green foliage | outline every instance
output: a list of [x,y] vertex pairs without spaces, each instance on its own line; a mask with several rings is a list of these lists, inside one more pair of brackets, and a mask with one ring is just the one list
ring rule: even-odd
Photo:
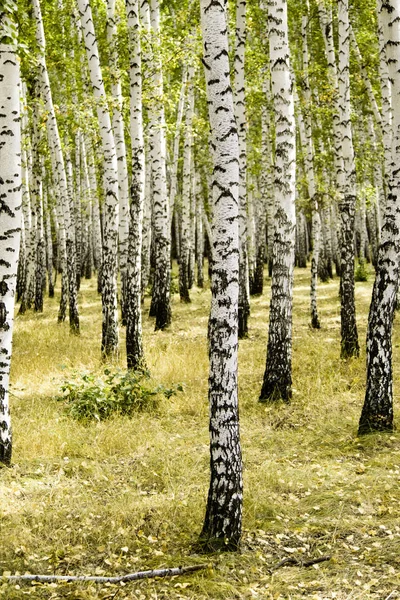
[[360,261],[358,265],[355,270],[355,274],[354,277],[356,282],[364,282],[368,281],[369,277],[369,273],[365,263],[364,261]]
[[72,378],[65,380],[61,387],[63,395],[57,399],[66,402],[66,411],[70,416],[79,421],[88,422],[94,420],[103,421],[114,415],[131,415],[136,412],[143,411],[152,411],[157,408],[162,397],[169,398],[184,388],[179,384],[169,389],[161,384],[156,385],[151,381],[148,371],[124,371],[118,370],[112,371],[106,368],[101,376],[91,373],[82,373],[74,372]]

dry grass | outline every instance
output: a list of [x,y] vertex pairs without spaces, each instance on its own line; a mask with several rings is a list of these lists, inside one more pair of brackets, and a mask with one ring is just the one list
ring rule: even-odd
[[[85,426],[70,421],[55,398],[61,382],[73,370],[99,370],[100,306],[93,281],[84,281],[80,295],[82,334],[79,338],[69,336],[68,325],[56,325],[57,301],[47,299],[44,315],[29,314],[16,320],[12,378],[12,410],[14,433],[14,467],[0,470],[0,570],[15,572],[94,574],[99,573],[117,574],[143,569],[204,562],[204,557],[194,555],[191,548],[201,528],[208,482],[207,361],[206,327],[210,292],[193,289],[191,306],[180,305],[175,294],[173,308],[173,325],[168,332],[154,334],[151,320],[144,318],[146,359],[154,377],[166,385],[183,381],[185,392],[163,402],[159,412]],[[174,580],[154,580],[109,587],[84,584],[10,586],[0,582],[0,597],[13,600],[29,597],[40,599],[170,598],[217,599],[251,598],[380,599],[400,597],[399,557],[400,525],[400,437],[397,433],[357,439],[356,430],[364,392],[365,356],[345,362],[339,360],[339,326],[338,281],[319,286],[321,331],[309,329],[309,274],[303,270],[296,271],[293,363],[294,397],[291,406],[267,406],[257,402],[265,361],[269,294],[253,299],[249,338],[240,343],[240,393],[245,492],[243,545],[240,553],[208,557],[214,568]],[[315,568],[284,567],[271,574],[268,568],[286,556],[317,556],[331,553],[332,560]],[[371,283],[356,283],[360,345],[365,337]],[[394,343],[395,381],[399,379],[398,326]]]

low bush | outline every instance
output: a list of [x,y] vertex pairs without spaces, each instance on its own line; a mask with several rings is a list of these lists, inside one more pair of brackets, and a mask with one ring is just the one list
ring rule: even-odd
[[157,408],[162,397],[169,398],[177,392],[183,390],[182,385],[178,384],[172,388],[168,388],[151,380],[148,371],[123,371],[119,370],[113,371],[107,368],[99,375],[91,373],[82,373],[74,372],[71,379],[65,380],[61,386],[62,396],[57,399],[65,402],[66,412],[75,419],[84,422],[95,420],[102,421],[109,418],[113,415],[131,415],[135,412],[142,411],[152,411]]

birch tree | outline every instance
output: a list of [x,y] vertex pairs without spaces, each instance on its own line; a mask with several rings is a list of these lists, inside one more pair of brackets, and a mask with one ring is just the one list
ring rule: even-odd
[[291,397],[292,371],[292,312],[294,259],[296,218],[295,209],[296,137],[294,113],[294,103],[290,65],[287,19],[287,0],[270,0],[268,4],[268,23],[272,98],[275,120],[276,141],[273,182],[275,196],[274,200],[275,208],[270,313],[266,367],[259,401],[271,401],[279,399],[289,401]]
[[[39,65],[39,74],[41,85],[41,92],[48,115],[46,123],[52,169],[56,184],[57,202],[60,220],[62,220],[65,237],[62,242],[65,246],[63,266],[64,291],[68,289],[70,331],[74,333],[79,333],[79,315],[77,301],[76,268],[75,261],[75,233],[72,226],[68,197],[68,192],[66,174],[62,148],[47,68],[45,54],[45,37],[39,0],[32,0],[36,28],[35,32],[39,51],[38,61]],[[65,301],[65,292],[60,307],[61,311],[64,311]]]
[[213,261],[211,291],[212,295],[209,325],[209,353],[210,359],[209,382],[210,427],[210,482],[205,519],[200,538],[206,548],[235,549],[240,541],[242,520],[242,465],[239,432],[237,367],[238,351],[238,279],[239,271],[238,250],[239,240],[238,233],[239,151],[238,138],[230,80],[226,12],[227,0],[200,0],[203,41],[203,62],[205,69],[209,118],[211,130],[214,166],[212,180],[213,209],[212,234],[212,251]]
[[117,161],[118,187],[119,211],[118,232],[119,268],[121,276],[121,298],[122,324],[125,324],[126,270],[127,272],[128,248],[129,222],[129,186],[123,116],[122,114],[123,106],[122,88],[118,62],[117,39],[117,28],[115,10],[115,0],[107,0],[107,37],[110,53],[110,65],[112,72],[112,90],[113,102],[112,121]]
[[[164,108],[162,99],[163,95],[162,64],[159,50],[160,40],[160,9],[158,0],[151,0],[151,26],[155,43],[154,48],[152,76],[153,95],[151,99],[149,109],[151,130],[150,131],[150,156],[152,164],[153,201],[154,221],[155,266],[151,315],[156,317],[155,330],[164,329],[169,326],[171,319],[170,294],[170,248],[171,244],[169,210],[169,204],[167,194],[166,159],[165,119]],[[144,9],[148,6],[148,1],[144,0],[142,4]]]
[[350,109],[350,78],[349,71],[350,49],[350,27],[348,9],[348,0],[338,0],[338,18],[339,52],[338,70],[339,114],[340,147],[343,160],[343,169],[340,180],[342,194],[339,207],[341,219],[341,280],[340,284],[341,306],[341,354],[342,358],[359,355],[359,346],[356,319],[354,289],[354,230],[356,195],[356,175]]
[[19,63],[13,38],[15,33],[10,20],[5,20],[5,15],[0,13],[0,352],[1,356],[0,369],[0,463],[10,464],[12,453],[12,434],[9,407],[9,380],[12,351],[12,342],[14,310],[22,215],[21,137],[20,112],[20,84]]
[[104,174],[104,194],[105,198],[103,216],[104,220],[103,243],[101,277],[102,291],[102,333],[101,352],[104,357],[116,355],[118,351],[119,334],[118,329],[117,294],[117,251],[118,229],[118,177],[117,158],[109,110],[102,75],[96,37],[89,0],[78,0],[79,11],[93,93],[96,100],[96,107],[100,130],[100,135],[102,146]]
[[141,279],[142,229],[144,206],[145,180],[145,166],[144,143],[142,109],[142,85],[141,52],[138,0],[126,0],[126,4],[130,49],[130,124],[132,155],[132,170],[129,236],[129,246],[127,272],[126,301],[126,340],[127,362],[128,369],[137,369],[144,366],[142,334],[141,301]]
[[399,279],[400,227],[400,173],[398,168],[400,157],[400,0],[379,0],[378,7],[380,25],[383,29],[385,54],[392,86],[393,133],[391,162],[388,183],[388,191],[381,232],[381,243],[379,247],[375,279],[369,315],[367,335],[367,378],[365,399],[359,424],[359,433],[364,434],[373,431],[393,430],[393,385],[392,362],[392,329]]
[[250,311],[249,269],[247,241],[247,161],[246,142],[247,138],[245,84],[245,58],[246,36],[246,0],[236,0],[236,25],[234,67],[235,74],[234,83],[234,89],[235,113],[239,139],[239,159],[240,163],[239,172],[239,236],[240,240],[239,255],[239,338],[247,337],[248,332],[248,319]]

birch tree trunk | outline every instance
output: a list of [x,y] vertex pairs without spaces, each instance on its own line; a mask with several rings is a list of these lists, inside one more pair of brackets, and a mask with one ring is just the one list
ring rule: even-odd
[[33,297],[35,269],[35,230],[32,223],[29,174],[28,161],[28,155],[23,149],[22,172],[22,188],[23,198],[22,205],[26,246],[26,279],[22,294],[21,302],[18,314],[23,315],[31,306],[33,301]]
[[275,226],[273,246],[272,282],[268,341],[266,367],[259,401],[274,401],[280,399],[290,402],[292,378],[292,316],[293,282],[296,218],[295,211],[296,135],[288,37],[286,0],[269,0],[268,5],[268,17],[272,95],[275,117],[276,140],[274,182],[275,196]]
[[50,212],[48,204],[48,192],[46,188],[43,195],[43,199],[45,218],[46,246],[46,267],[48,275],[49,295],[50,299],[54,297],[54,287],[53,264],[53,244],[52,240],[51,217]]
[[41,81],[41,92],[43,96],[48,114],[47,123],[47,130],[52,168],[56,181],[57,202],[64,214],[64,221],[66,237],[66,255],[64,265],[64,280],[67,276],[68,286],[69,312],[70,331],[74,333],[79,333],[79,315],[77,301],[75,253],[74,233],[71,228],[66,175],[64,161],[59,133],[50,85],[45,56],[45,39],[41,12],[39,0],[32,0],[36,26],[36,38],[39,48],[39,74]]
[[194,70],[191,66],[188,71],[185,118],[185,135],[183,153],[183,175],[182,190],[181,213],[181,239],[179,261],[179,284],[180,298],[181,302],[190,303],[189,286],[189,265],[191,246],[191,215],[190,215],[192,180],[192,124],[194,108],[194,95],[193,84]]
[[18,263],[22,214],[21,142],[20,107],[20,86],[19,61],[14,44],[0,44],[0,196],[1,200],[0,207],[0,352],[1,356],[0,369],[0,462],[8,465],[11,461],[12,451],[12,435],[9,405],[9,380],[12,351],[12,341],[16,282]]
[[369,316],[367,335],[367,378],[365,399],[359,423],[359,434],[393,429],[393,386],[392,363],[392,329],[399,279],[400,227],[400,174],[398,168],[400,156],[400,0],[379,0],[379,17],[383,30],[387,63],[392,84],[393,132],[392,149],[392,161],[387,198],[381,233],[381,243],[378,250],[378,259]]
[[78,4],[88,63],[91,83],[96,101],[96,107],[100,130],[103,157],[105,198],[104,203],[103,222],[104,226],[101,276],[102,310],[103,314],[101,352],[103,357],[111,357],[117,355],[119,338],[118,325],[117,296],[117,253],[118,231],[118,172],[116,151],[107,101],[101,70],[97,42],[89,0],[78,0]]
[[[167,194],[165,120],[163,102],[162,98],[163,94],[162,65],[159,53],[160,27],[160,13],[159,0],[151,0],[151,24],[155,42],[155,53],[152,74],[153,95],[149,109],[151,126],[150,135],[150,153],[152,165],[152,181],[154,225],[155,265],[151,314],[156,317],[155,330],[162,330],[169,326],[171,321],[170,292],[170,254],[171,242],[169,212],[169,204]],[[149,4],[144,0],[143,4]]]
[[239,245],[238,228],[239,148],[232,93],[230,84],[226,10],[226,0],[200,0],[203,41],[203,61],[205,68],[209,114],[212,139],[214,166],[212,183],[213,197],[213,213],[212,232],[213,244],[212,295],[209,325],[209,348],[210,360],[209,383],[210,425],[210,464],[211,474],[206,513],[200,540],[207,549],[236,549],[240,541],[242,520],[242,465],[239,432],[237,366],[238,350],[238,286],[239,264],[238,255]]
[[312,101],[311,92],[309,81],[309,65],[307,33],[309,14],[309,5],[307,0],[306,4],[307,8],[307,15],[302,17],[302,39],[303,45],[302,49],[303,59],[303,85],[305,105],[304,112],[304,125],[302,122],[302,114],[299,115],[300,127],[300,134],[303,139],[301,142],[305,150],[304,160],[308,186],[308,193],[311,207],[312,223],[312,246],[313,250],[311,262],[310,309],[311,307],[311,326],[316,329],[320,329],[320,324],[317,303],[318,265],[319,259],[321,235],[321,221],[319,211],[314,170],[314,152],[312,136],[311,113],[310,115]]
[[195,176],[196,180],[196,254],[197,276],[197,285],[200,289],[204,287],[204,276],[203,272],[204,264],[204,241],[203,218],[203,205],[202,188],[199,174],[197,172]]
[[239,142],[239,235],[240,242],[239,249],[239,338],[247,337],[248,331],[248,319],[250,311],[249,268],[248,259],[247,236],[247,162],[246,141],[247,137],[246,116],[245,81],[245,57],[246,35],[246,0],[236,0],[236,25],[234,67],[235,76],[234,83],[235,116],[238,130]]
[[350,86],[349,67],[350,45],[350,28],[348,10],[348,0],[338,0],[338,21],[339,47],[338,80],[339,101],[340,111],[339,130],[341,134],[341,154],[343,158],[343,170],[341,178],[341,189],[342,195],[339,206],[341,221],[341,280],[340,284],[341,298],[341,357],[346,358],[359,355],[359,347],[356,320],[354,289],[354,232],[356,193],[356,176],[350,110]]
[[126,302],[126,341],[127,363],[128,369],[139,369],[145,367],[144,360],[142,336],[141,293],[141,275],[142,229],[144,205],[145,181],[145,163],[142,106],[142,84],[141,53],[138,0],[126,0],[126,6],[130,47],[130,123],[132,158],[131,204],[130,211],[129,244],[127,271]]
[[107,0],[107,36],[110,52],[110,64],[112,71],[112,87],[111,91],[113,97],[112,126],[114,134],[117,162],[118,184],[119,208],[118,240],[119,258],[119,266],[121,278],[121,300],[122,324],[125,325],[126,274],[127,270],[129,226],[129,186],[123,116],[122,117],[123,103],[121,81],[118,64],[117,39],[117,32],[115,12],[115,0]]

